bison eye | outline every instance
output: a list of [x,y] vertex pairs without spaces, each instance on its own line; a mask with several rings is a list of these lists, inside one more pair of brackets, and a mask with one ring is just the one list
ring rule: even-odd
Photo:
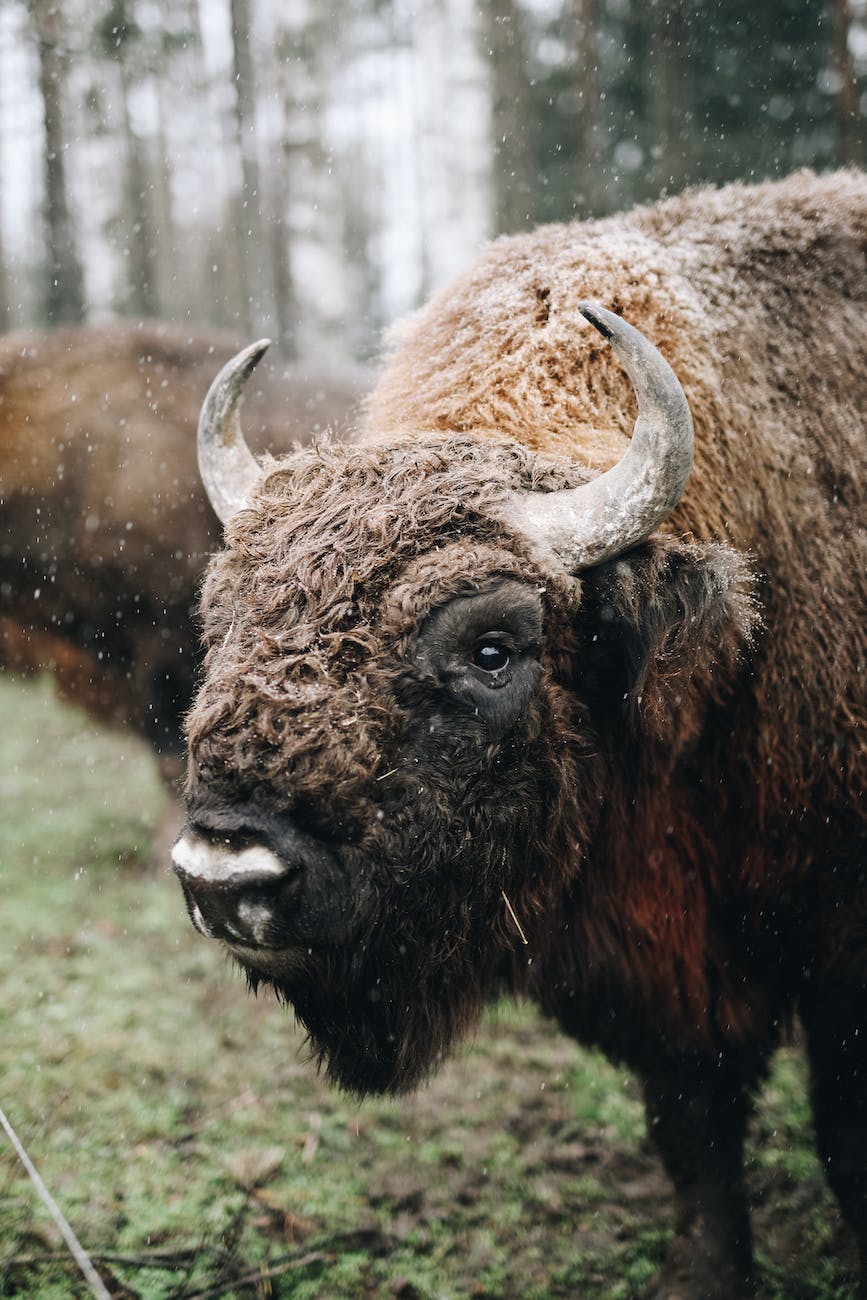
[[449,597],[430,613],[420,628],[411,653],[417,672],[408,674],[405,680],[411,704],[418,704],[418,688],[427,682],[431,710],[435,708],[438,718],[447,711],[464,743],[469,736],[487,742],[501,738],[521,720],[540,682],[543,638],[542,592],[535,586],[510,578],[490,579],[480,591]]
[[499,672],[505,669],[510,661],[510,655],[507,647],[493,637],[487,636],[478,640],[473,648],[471,655],[471,662],[478,668],[491,673]]

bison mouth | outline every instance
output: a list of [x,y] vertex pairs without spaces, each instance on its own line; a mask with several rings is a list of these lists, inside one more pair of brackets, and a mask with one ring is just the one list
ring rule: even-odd
[[[228,826],[229,816],[194,816],[173,850],[173,861],[193,924],[203,934],[221,943],[241,965],[253,986],[270,983],[280,999],[289,1002],[309,1036],[312,1053],[333,1081],[355,1094],[404,1092],[417,1086],[479,1014],[489,991],[469,962],[469,953],[479,951],[469,935],[465,944],[448,934],[447,911],[440,913],[426,895],[424,906],[410,912],[383,902],[393,898],[376,875],[370,857],[349,844],[337,852],[310,835],[280,823],[252,826],[235,812],[236,825]],[[431,936],[442,929],[445,936],[434,961],[430,959]]]
[[181,885],[192,924],[202,935],[225,944],[246,965],[269,977],[295,967],[303,955],[346,941],[351,908],[345,874],[336,855],[317,839],[290,826],[263,825],[261,817],[240,823],[236,812],[231,819],[212,814],[192,821],[172,850],[173,867]]
[[[353,920],[365,903],[364,870],[357,865],[348,873],[336,855],[313,838],[291,830],[269,840],[258,830],[217,826],[198,820],[190,824],[173,849],[173,865],[182,887],[193,926],[202,934],[221,943],[240,963],[254,987],[267,982],[290,1004],[309,1035],[312,1051],[332,1080],[356,1094],[407,1091],[432,1068],[452,1031],[436,1029],[437,1011],[430,1001],[425,1001],[423,1047],[417,1045],[418,1032],[403,972],[397,990],[384,989],[370,959],[369,944],[352,935]],[[385,948],[394,936],[392,927],[385,931]]]

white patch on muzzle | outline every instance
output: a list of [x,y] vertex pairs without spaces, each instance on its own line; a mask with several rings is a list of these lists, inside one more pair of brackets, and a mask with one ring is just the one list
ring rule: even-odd
[[[249,935],[255,940],[257,944],[264,945],[267,939],[269,926],[272,920],[272,914],[270,909],[263,905],[242,900],[238,905],[237,912],[238,918]],[[242,930],[238,936],[243,941],[245,936]]]
[[224,843],[213,843],[186,831],[172,849],[172,860],[180,875],[210,882],[227,882],[247,875],[252,879],[286,875],[286,865],[277,856],[264,846],[254,845],[237,850]]

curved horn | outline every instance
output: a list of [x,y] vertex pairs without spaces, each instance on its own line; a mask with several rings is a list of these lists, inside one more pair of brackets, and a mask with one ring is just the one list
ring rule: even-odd
[[646,538],[676,505],[686,485],[693,463],[693,424],[687,400],[676,376],[656,348],[633,326],[597,304],[581,302],[578,309],[610,343],[632,382],[638,404],[638,415],[628,450],[616,465],[585,485],[551,492],[512,493],[503,519],[510,525],[543,539],[572,573],[610,559]]
[[223,523],[245,504],[252,487],[261,475],[261,467],[246,443],[240,426],[240,407],[245,383],[269,346],[271,340],[263,339],[247,347],[225,365],[213,381],[202,406],[198,426],[197,445],[199,469],[202,481],[215,512]]

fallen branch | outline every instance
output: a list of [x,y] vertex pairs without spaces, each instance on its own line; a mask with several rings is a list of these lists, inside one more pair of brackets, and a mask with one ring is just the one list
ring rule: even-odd
[[48,1190],[3,1110],[0,1107],[0,1122],[20,1160],[68,1247],[70,1252],[97,1300],[111,1300],[110,1294],[92,1264],[70,1225]]
[[258,1287],[261,1283],[285,1274],[295,1269],[303,1268],[312,1264],[332,1262],[337,1256],[323,1252],[311,1252],[306,1255],[268,1266],[264,1265],[253,1271],[228,1279],[205,1290],[187,1294],[183,1300],[212,1300],[235,1290]]
[[[201,1248],[156,1250],[132,1255],[101,1251],[90,1251],[90,1260],[94,1262],[132,1267],[177,1270],[188,1264],[190,1260],[198,1258],[202,1252]],[[64,1251],[46,1251],[17,1254],[0,1258],[0,1270],[5,1269],[33,1267],[44,1264],[68,1261],[69,1255]]]
[[[330,1248],[311,1251],[304,1255],[283,1255],[242,1273],[233,1272],[202,1290],[186,1291],[184,1283],[170,1292],[174,1300],[214,1300],[235,1290],[252,1290],[272,1279],[315,1264],[333,1263],[345,1249],[378,1247],[378,1253],[387,1253],[391,1240],[377,1228],[359,1228],[330,1236],[322,1243]],[[177,1271],[190,1268],[204,1259],[214,1268],[229,1271],[236,1260],[222,1247],[203,1243],[195,1247],[161,1248],[129,1254],[110,1251],[92,1252],[90,1259],[101,1264],[132,1268],[149,1268]],[[71,1263],[69,1255],[66,1251],[23,1252],[0,1259],[0,1272],[16,1268],[30,1268],[52,1263]],[[104,1288],[99,1297],[111,1297]]]
[[263,1263],[254,1270],[228,1277],[203,1290],[192,1292],[176,1291],[172,1293],[175,1300],[213,1300],[236,1289],[253,1289],[262,1283],[296,1270],[316,1264],[324,1264],[333,1262],[348,1249],[363,1247],[369,1248],[375,1243],[382,1253],[387,1253],[392,1241],[377,1228],[359,1228],[330,1236],[321,1244],[329,1248],[311,1251],[304,1255],[286,1255]]

